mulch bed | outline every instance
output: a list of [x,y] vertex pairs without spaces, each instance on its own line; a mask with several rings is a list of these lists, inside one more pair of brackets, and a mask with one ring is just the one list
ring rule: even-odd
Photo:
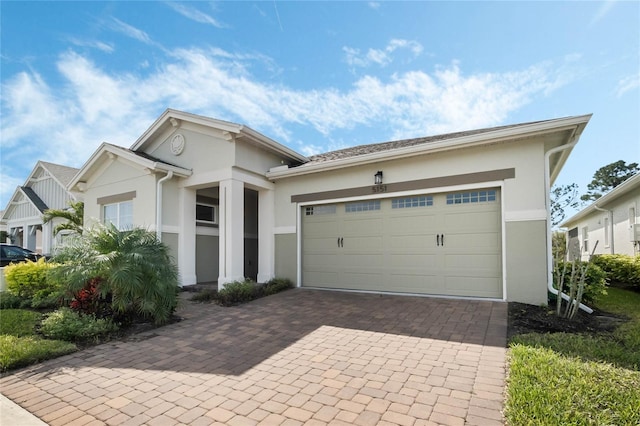
[[547,306],[539,306],[513,302],[508,303],[508,339],[517,334],[536,333],[555,333],[559,332],[570,333],[598,334],[604,332],[609,332],[628,319],[613,314],[597,310],[590,314],[580,310],[573,319],[569,320],[556,315],[556,309],[555,300]]

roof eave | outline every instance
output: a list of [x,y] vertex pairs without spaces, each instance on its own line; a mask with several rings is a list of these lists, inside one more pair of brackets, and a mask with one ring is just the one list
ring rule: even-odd
[[595,201],[591,204],[567,220],[561,223],[560,227],[566,227],[580,220],[595,211],[598,211],[596,207],[601,208],[611,203],[620,197],[637,188],[640,188],[640,173],[638,173]]
[[273,180],[323,171],[333,170],[356,165],[361,165],[379,161],[399,159],[421,154],[434,153],[466,147],[482,146],[491,143],[496,143],[510,139],[528,137],[551,132],[560,131],[576,128],[584,129],[592,114],[585,115],[538,122],[494,131],[464,136],[428,143],[341,159],[327,161],[312,165],[304,165],[291,169],[268,172],[267,177]]

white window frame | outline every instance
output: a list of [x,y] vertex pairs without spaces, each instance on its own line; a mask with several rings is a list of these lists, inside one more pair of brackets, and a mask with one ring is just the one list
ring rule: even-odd
[[[197,202],[196,205],[196,224],[201,225],[218,225],[218,206],[213,204],[205,203],[201,202]],[[200,206],[212,208],[213,214],[213,221],[205,220],[201,219],[197,219],[197,210],[198,206]]]
[[582,226],[582,239],[583,251],[586,253],[588,253],[589,249],[589,245],[588,230],[588,226],[584,226],[583,228]]
[[[102,221],[104,224],[108,224],[112,223],[116,228],[122,231],[134,226],[133,225],[133,200],[124,201],[102,205]],[[130,223],[122,223],[124,218],[121,213],[122,213],[122,205],[128,204],[132,207],[130,208],[131,214]],[[115,206],[116,210],[115,221],[114,221],[107,217],[106,212],[106,208]]]

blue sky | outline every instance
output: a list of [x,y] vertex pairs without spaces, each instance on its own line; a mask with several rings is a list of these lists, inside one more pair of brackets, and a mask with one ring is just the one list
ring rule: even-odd
[[582,194],[596,169],[614,161],[640,162],[640,2],[273,2],[1,2],[1,93],[0,208],[4,208],[16,186],[23,184],[38,159],[79,168],[103,140],[127,147],[168,107],[244,124],[306,155],[361,144],[590,113],[594,116],[556,183],[579,183]]

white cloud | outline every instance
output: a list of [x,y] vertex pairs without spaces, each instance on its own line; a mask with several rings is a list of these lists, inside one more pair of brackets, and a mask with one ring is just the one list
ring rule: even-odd
[[373,9],[376,10],[380,8],[381,4],[379,2],[371,1],[369,3],[368,1],[368,6]]
[[423,50],[422,45],[416,41],[399,39],[393,39],[382,49],[377,49],[369,48],[366,54],[361,54],[359,49],[353,48],[346,46],[342,48],[345,53],[345,60],[350,66],[365,67],[374,64],[384,67],[393,61],[392,55],[396,50],[401,49],[407,50],[415,57],[421,54]]
[[152,40],[147,33],[124,22],[116,18],[112,18],[113,21],[111,27],[112,29],[121,33],[129,37],[137,40],[142,42],[146,44],[153,44]]
[[165,3],[174,10],[185,17],[196,22],[214,26],[218,28],[223,28],[226,26],[221,23],[211,16],[193,7],[190,7],[183,4],[171,2]]
[[[594,25],[600,21],[608,14],[615,4],[615,0],[606,0],[600,3],[600,6],[590,22],[590,25]],[[597,2],[593,4],[598,4]]]
[[633,90],[640,88],[640,74],[636,74],[634,75],[628,76],[619,81],[616,91],[616,94],[618,98]]
[[107,53],[111,53],[114,51],[114,47],[110,44],[106,43],[96,40],[85,40],[74,38],[73,37],[68,40],[73,44],[80,47],[87,47],[94,48],[98,49]]
[[67,52],[58,57],[57,67],[65,83],[54,89],[36,73],[23,72],[8,80],[2,89],[3,119],[0,124],[2,133],[3,174],[9,174],[4,164],[33,164],[38,159],[79,167],[102,141],[129,147],[164,109],[169,107],[246,124],[285,143],[292,144],[291,127],[302,126],[319,134],[314,145],[298,144],[298,149],[306,154],[340,148],[343,144],[332,142],[335,136],[362,126],[380,128],[379,140],[412,137],[497,125],[522,106],[564,84],[553,64],[547,63],[512,72],[465,75],[457,63],[441,67],[432,72],[416,71],[395,74],[387,78],[364,76],[355,80],[348,89],[329,88],[308,90],[297,90],[289,86],[261,81],[250,72],[252,64],[270,61],[261,55],[235,54],[218,49],[182,49],[173,51],[164,63],[150,70],[148,75],[109,73],[79,53]]

